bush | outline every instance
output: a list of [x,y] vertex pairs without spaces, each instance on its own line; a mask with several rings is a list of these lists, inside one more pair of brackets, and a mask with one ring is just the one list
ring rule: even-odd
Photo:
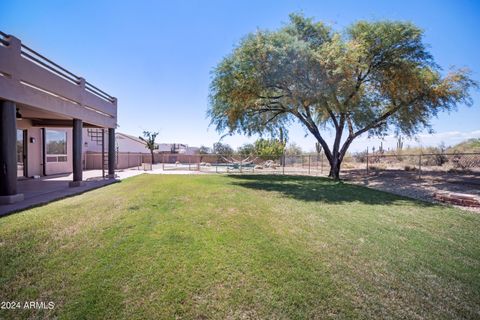
[[367,158],[367,152],[365,151],[360,151],[362,152],[358,152],[353,155],[354,159],[357,161],[361,163],[365,163]]
[[441,166],[449,161],[446,155],[442,153],[435,153],[435,154],[427,156],[422,157],[422,159],[426,159],[422,161],[422,164],[426,166]]

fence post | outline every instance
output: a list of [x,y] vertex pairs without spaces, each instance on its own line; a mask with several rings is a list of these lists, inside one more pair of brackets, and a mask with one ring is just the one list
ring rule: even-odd
[[240,163],[240,173],[242,173],[242,165],[243,161],[241,158]]
[[165,154],[162,154],[162,171],[166,170],[164,169],[165,161]]
[[311,171],[311,155],[308,155],[308,175],[310,175]]
[[369,153],[368,148],[367,146],[366,155],[366,173],[368,176],[369,172]]
[[422,154],[420,154],[419,157],[419,170],[418,179],[421,179],[421,162]]
[[321,155],[321,175],[323,175],[323,165],[324,155]]

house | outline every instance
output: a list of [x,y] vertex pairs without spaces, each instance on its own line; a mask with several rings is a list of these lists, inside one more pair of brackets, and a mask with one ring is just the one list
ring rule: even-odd
[[89,129],[96,130],[103,130],[108,138],[103,142],[108,156],[108,175],[113,178],[115,165],[115,129],[117,125],[117,99],[92,84],[83,78],[69,71],[25,45],[16,37],[0,32],[0,169],[0,203],[11,203],[23,200],[23,195],[17,193],[17,179],[67,172],[73,172],[73,181],[69,182],[72,187],[82,185],[82,157],[84,150],[84,142],[89,143],[85,138],[85,131]]
[[187,146],[185,144],[169,143],[159,143],[158,145],[158,149],[154,152],[168,154],[173,154],[180,153],[181,150],[185,150],[183,149]]
[[[144,141],[137,137],[127,134],[119,132],[116,132],[115,137],[115,149],[117,153],[144,153],[149,152]],[[83,136],[84,145],[83,146],[83,153],[92,152],[102,152],[102,133],[101,129],[84,129]],[[103,142],[108,144],[108,136],[104,130],[103,135],[104,135]]]
[[146,143],[138,137],[137,137],[123,133],[118,132],[116,135],[116,139],[117,147],[118,152],[123,153],[129,152],[132,153],[142,153],[149,152],[149,149],[147,147]]
[[155,151],[159,153],[172,154],[182,154],[189,155],[198,154],[199,148],[197,147],[190,147],[186,144],[168,143],[162,143],[158,144],[158,149]]
[[[146,143],[138,137],[119,132],[116,132],[115,137],[115,169],[122,169],[139,166],[144,160],[144,155],[149,155],[149,151],[146,147]],[[104,159],[106,158],[106,149],[105,147],[108,143],[108,136],[105,129],[84,129],[83,140],[83,152],[82,157],[84,169],[90,170],[91,169],[105,169],[105,163]]]

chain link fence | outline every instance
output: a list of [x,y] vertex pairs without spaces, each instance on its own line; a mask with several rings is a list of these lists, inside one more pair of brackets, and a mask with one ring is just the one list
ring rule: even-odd
[[373,154],[362,157],[357,157],[356,161],[365,164],[365,170],[367,174],[386,170],[399,171],[416,172],[419,178],[425,174],[434,173],[465,174],[480,173],[480,153],[440,153],[418,154]]
[[[287,174],[321,176],[328,176],[330,168],[329,163],[324,153],[320,153],[296,155],[258,156],[252,155],[248,156],[207,154],[188,155],[184,154],[154,154],[154,166],[144,166],[152,163],[151,154],[147,153],[134,153],[116,152],[116,163],[117,169],[135,168],[139,169],[154,168],[165,170],[182,170],[197,171],[209,173],[244,173],[267,174]],[[427,174],[472,175],[480,175],[480,153],[465,153],[389,154],[361,152],[354,154],[347,154],[342,162],[341,175],[355,174],[362,175],[372,175],[387,171],[391,173],[398,173],[407,172],[411,175],[415,175],[419,178]],[[101,169],[102,158],[100,153],[88,153],[85,158],[85,169]]]

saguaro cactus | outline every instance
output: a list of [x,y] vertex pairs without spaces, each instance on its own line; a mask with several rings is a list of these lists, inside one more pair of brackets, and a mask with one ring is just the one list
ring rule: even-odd
[[397,143],[397,151],[401,151],[403,148],[403,140],[401,136],[399,138],[398,136]]

